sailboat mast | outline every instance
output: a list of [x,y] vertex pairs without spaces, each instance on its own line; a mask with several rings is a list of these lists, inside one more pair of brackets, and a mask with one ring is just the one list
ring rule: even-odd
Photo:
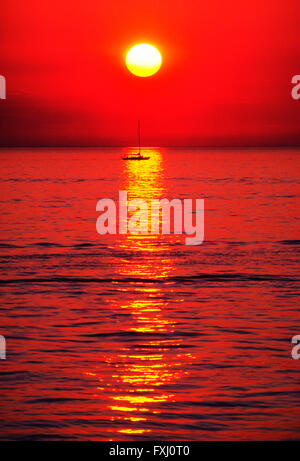
[[138,134],[139,148],[139,155],[140,153],[140,120],[138,120]]

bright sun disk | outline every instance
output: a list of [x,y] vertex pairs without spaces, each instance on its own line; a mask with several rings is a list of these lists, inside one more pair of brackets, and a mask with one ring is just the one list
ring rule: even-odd
[[140,44],[131,48],[127,54],[126,59],[126,65],[129,71],[135,75],[141,77],[146,77],[150,76],[154,74],[158,71],[161,66],[162,60],[160,52],[153,46],[148,44]]

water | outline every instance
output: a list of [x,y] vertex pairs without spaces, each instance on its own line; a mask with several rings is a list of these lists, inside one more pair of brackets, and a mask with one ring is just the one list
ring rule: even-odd
[[[0,152],[1,188],[0,278],[1,282],[1,333],[7,338],[7,361],[0,360],[1,384],[0,414],[2,439],[25,440],[191,440],[300,439],[300,405],[299,362],[291,357],[291,337],[299,333],[299,261],[300,239],[299,224],[300,166],[298,150],[210,150],[157,148],[144,150],[152,156],[148,162],[125,162],[120,159],[127,149],[12,150]],[[202,245],[189,247],[184,244],[184,235],[141,235],[101,236],[96,233],[96,202],[103,197],[117,199],[119,190],[127,190],[130,198],[205,198],[205,240]]]

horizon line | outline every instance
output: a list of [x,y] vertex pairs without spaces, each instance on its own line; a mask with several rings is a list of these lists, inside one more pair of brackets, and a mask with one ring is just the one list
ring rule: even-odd
[[[279,144],[273,145],[268,144],[264,145],[160,145],[144,146],[140,149],[171,148],[185,148],[196,149],[194,148],[203,149],[243,149],[276,148],[300,148],[300,145],[288,144]],[[87,149],[105,149],[128,148],[138,148],[138,146],[120,145],[78,145],[5,145],[1,146],[0,144],[0,149],[15,149],[19,148],[24,149],[70,149],[74,148]]]

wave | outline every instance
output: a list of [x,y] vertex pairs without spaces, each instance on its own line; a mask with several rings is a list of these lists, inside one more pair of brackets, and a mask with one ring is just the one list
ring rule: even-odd
[[47,277],[18,278],[10,279],[0,279],[0,284],[4,285],[8,284],[29,283],[27,284],[37,283],[114,283],[167,283],[172,282],[176,283],[183,282],[185,283],[204,280],[205,281],[219,282],[230,281],[247,281],[266,282],[270,281],[287,282],[294,282],[298,280],[297,278],[283,275],[267,274],[252,274],[230,273],[211,274],[203,273],[203,274],[180,276],[150,278],[130,277],[121,278],[113,277],[96,278],[96,277],[57,276]]
[[25,245],[18,245],[14,244],[0,243],[0,248],[7,249],[21,248],[40,247],[47,247],[52,248],[50,247],[71,248],[83,248],[96,247],[94,248],[101,247],[106,247],[105,245],[98,242],[99,243],[94,243],[84,242],[71,245],[66,245],[54,242],[35,242]]

